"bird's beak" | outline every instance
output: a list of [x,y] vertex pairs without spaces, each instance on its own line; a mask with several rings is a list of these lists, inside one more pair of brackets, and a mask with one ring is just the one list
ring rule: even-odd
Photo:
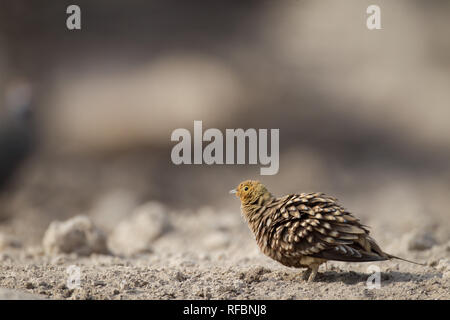
[[231,194],[236,194],[237,192],[237,190],[235,189],[233,189],[228,192]]

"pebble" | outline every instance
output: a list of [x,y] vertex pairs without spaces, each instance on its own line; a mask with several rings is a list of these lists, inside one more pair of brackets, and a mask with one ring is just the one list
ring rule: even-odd
[[27,290],[28,289],[34,289],[35,287],[35,285],[31,282],[27,282],[25,286]]
[[187,276],[181,272],[179,271],[178,270],[175,276],[175,279],[180,282],[182,282],[186,280],[187,278]]
[[228,247],[231,241],[231,239],[227,232],[220,231],[216,231],[218,232],[213,232],[209,234],[205,237],[204,244],[205,242],[205,247],[210,250],[221,249]]
[[56,221],[52,222],[46,231],[43,238],[43,246],[46,254],[74,253],[78,255],[89,255],[93,253],[108,253],[106,242],[106,238],[102,231],[97,228],[87,216],[77,216],[75,217],[63,222]]
[[13,237],[9,235],[2,233],[0,233],[0,250],[3,250],[7,248],[18,248],[22,247],[22,245],[20,241]]
[[108,245],[115,254],[131,255],[140,253],[151,252],[151,247],[153,242],[165,234],[171,227],[166,208],[162,204],[155,202],[149,202],[135,209],[131,217],[122,220],[114,229],[108,241]]
[[407,246],[408,250],[418,251],[422,251],[430,249],[438,243],[431,233],[422,231],[416,231],[409,233],[407,236]]
[[450,260],[446,258],[442,259],[440,259],[436,266],[436,267],[438,270],[443,272],[450,271]]

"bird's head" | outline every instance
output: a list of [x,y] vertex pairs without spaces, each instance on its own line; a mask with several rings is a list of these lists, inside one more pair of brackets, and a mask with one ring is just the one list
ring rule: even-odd
[[252,180],[247,180],[242,182],[238,185],[236,189],[231,190],[230,193],[234,193],[238,197],[239,197],[243,205],[251,204],[256,202],[262,197],[271,197],[271,196],[267,189],[263,184],[258,181]]

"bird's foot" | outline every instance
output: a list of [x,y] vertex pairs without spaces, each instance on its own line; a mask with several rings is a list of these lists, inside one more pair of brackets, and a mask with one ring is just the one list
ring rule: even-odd
[[312,272],[312,269],[308,268],[307,270],[303,272],[302,279],[303,280],[305,281],[308,280]]
[[318,272],[319,266],[317,265],[313,265],[305,271],[302,278],[309,283],[315,282],[314,281]]

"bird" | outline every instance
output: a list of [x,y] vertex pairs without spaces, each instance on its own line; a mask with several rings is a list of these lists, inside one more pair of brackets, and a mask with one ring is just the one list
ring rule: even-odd
[[369,234],[369,227],[361,223],[359,219],[339,204],[337,199],[320,192],[303,193],[287,195],[279,198],[273,196],[261,182],[254,180],[246,180],[229,192],[237,195],[241,202],[241,213],[255,237],[258,246],[265,255],[286,266],[297,268],[306,268],[303,278],[309,282],[314,282],[320,265],[328,261],[361,262],[380,261],[398,259],[412,263],[422,265],[422,264],[394,256],[383,251],[373,238]]

